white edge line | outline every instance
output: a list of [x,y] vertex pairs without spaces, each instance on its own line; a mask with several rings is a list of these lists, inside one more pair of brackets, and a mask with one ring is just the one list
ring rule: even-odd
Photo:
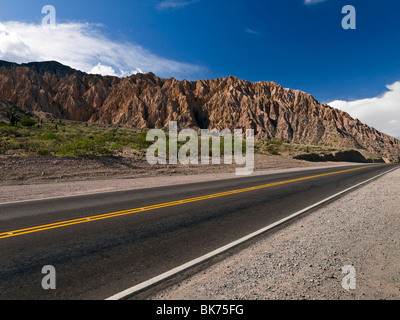
[[230,249],[243,243],[261,234],[306,212],[351,190],[356,188],[392,171],[400,168],[398,166],[364,181],[320,201],[293,214],[248,235],[228,244],[202,256],[170,270],[164,273],[116,294],[104,300],[120,300],[125,299],[147,288],[155,285],[167,279],[199,264]]

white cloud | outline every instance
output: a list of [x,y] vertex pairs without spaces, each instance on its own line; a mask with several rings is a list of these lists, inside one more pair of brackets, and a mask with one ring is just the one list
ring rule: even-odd
[[116,76],[115,70],[112,67],[103,65],[100,63],[99,63],[89,71],[89,73],[94,74],[99,74],[104,76],[107,75]]
[[20,63],[35,61],[55,60],[71,67],[85,72],[124,76],[129,75],[129,71],[140,72],[152,72],[163,77],[186,77],[203,71],[202,67],[166,59],[156,55],[138,45],[127,42],[121,42],[110,39],[104,36],[99,25],[84,23],[70,23],[58,24],[56,28],[47,28],[40,25],[10,21],[8,22],[0,22],[0,59]]
[[361,121],[375,128],[380,131],[400,139],[400,82],[396,82],[387,86],[388,91],[378,97],[371,98],[352,101],[347,101],[337,100],[327,103],[331,106],[349,113],[353,118],[357,118]]
[[143,74],[144,73],[140,68],[136,68],[136,70],[134,70],[130,73],[132,74],[136,74],[135,75],[139,73]]
[[258,36],[262,36],[262,33],[249,28],[245,29],[245,32],[250,34]]
[[176,9],[180,9],[192,4],[199,2],[199,0],[183,1],[185,0],[164,0],[158,4],[157,8],[161,10]]
[[326,1],[327,0],[305,0],[305,4],[308,5],[314,4]]

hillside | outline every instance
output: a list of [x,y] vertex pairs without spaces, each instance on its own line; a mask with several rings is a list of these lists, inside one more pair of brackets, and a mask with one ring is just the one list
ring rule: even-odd
[[248,82],[234,77],[220,78],[214,80],[180,81],[173,78],[163,80],[151,73],[134,75],[124,78],[88,74],[72,69],[57,62],[47,62],[20,64],[0,61],[0,98],[19,107],[26,112],[47,113],[56,118],[102,124],[115,124],[140,128],[167,128],[169,120],[177,120],[180,128],[192,127],[197,128],[237,129],[254,128],[257,140],[276,140],[291,143],[363,149],[394,161],[399,159],[400,141],[362,123],[348,114],[319,102],[310,95],[301,91],[284,88],[273,82]]

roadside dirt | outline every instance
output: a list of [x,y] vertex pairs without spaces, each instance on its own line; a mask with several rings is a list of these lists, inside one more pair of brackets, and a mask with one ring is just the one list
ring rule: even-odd
[[[236,165],[154,165],[149,165],[144,157],[105,157],[90,159],[44,156],[30,157],[0,156],[0,203],[12,201],[81,194],[86,193],[149,187],[180,183],[185,183],[237,177],[235,173]],[[292,168],[304,168],[328,166],[346,165],[349,163],[316,163],[293,159],[289,157],[277,156],[255,155],[255,174],[261,174],[267,171]]]

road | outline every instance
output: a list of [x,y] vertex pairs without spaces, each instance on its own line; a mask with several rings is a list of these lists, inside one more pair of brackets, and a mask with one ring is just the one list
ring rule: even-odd
[[[239,178],[197,183],[42,200],[13,203],[0,205],[0,299],[104,299],[214,250],[264,227],[349,187],[391,169],[393,165],[360,165],[356,166],[329,168]],[[56,290],[44,290],[41,285],[43,277],[42,268],[47,265],[53,266],[56,271]]]

